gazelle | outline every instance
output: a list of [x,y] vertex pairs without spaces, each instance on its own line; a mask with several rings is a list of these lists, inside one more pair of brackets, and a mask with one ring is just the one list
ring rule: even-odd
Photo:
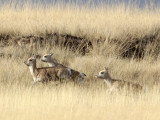
[[[53,59],[52,58],[53,53],[48,54],[44,55],[41,59],[41,61],[48,63],[49,67],[53,67],[58,66],[62,67],[67,68],[67,67],[57,62]],[[77,70],[70,69],[71,71],[71,79],[76,82],[77,82],[78,79],[79,83],[80,81],[81,83],[86,75],[84,73],[76,71]]]
[[142,86],[140,84],[136,84],[134,83],[121,80],[116,79],[112,79],[109,73],[108,72],[108,68],[103,69],[105,70],[100,71],[98,75],[96,75],[96,78],[104,79],[105,83],[106,83],[110,90],[110,91],[123,89],[125,88],[130,90],[137,91],[142,90]]
[[36,82],[40,82],[44,83],[49,81],[53,81],[51,80],[55,81],[61,79],[70,77],[71,73],[71,70],[69,68],[59,67],[61,66],[57,67],[51,67],[53,68],[49,67],[37,68],[36,63],[36,56],[34,55],[26,61],[24,63],[29,67],[31,75],[32,75],[34,81],[33,86]]

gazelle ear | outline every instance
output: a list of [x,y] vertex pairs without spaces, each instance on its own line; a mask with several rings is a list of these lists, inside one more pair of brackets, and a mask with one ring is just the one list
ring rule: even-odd
[[34,54],[32,54],[33,58],[36,59],[36,55]]
[[36,58],[39,58],[37,59],[41,58],[41,55],[37,54],[39,55],[36,55]]
[[52,53],[48,54],[51,56],[54,54]]
[[108,67],[106,67],[103,69],[107,72],[108,71]]

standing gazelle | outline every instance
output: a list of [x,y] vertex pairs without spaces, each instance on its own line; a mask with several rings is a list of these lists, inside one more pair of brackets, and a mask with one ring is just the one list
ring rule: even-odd
[[108,72],[108,68],[103,69],[105,70],[100,71],[98,75],[96,75],[96,78],[104,79],[105,83],[106,83],[110,90],[110,91],[123,89],[125,88],[130,90],[137,91],[142,90],[142,86],[138,84],[133,83],[121,80],[116,79],[112,79]]
[[[48,63],[49,67],[53,67],[58,66],[62,67],[67,68],[67,67],[59,63],[58,63],[53,59],[52,58],[53,53],[48,54],[44,55],[41,59],[41,61],[46,62]],[[75,82],[77,82],[77,79],[79,82],[83,81],[83,80],[86,75],[85,74],[72,69],[70,69],[71,71],[71,79]]]
[[44,83],[52,80],[55,81],[61,79],[70,77],[71,73],[71,70],[69,68],[59,67],[61,66],[57,67],[51,67],[53,68],[49,67],[37,68],[36,63],[36,56],[34,55],[26,61],[24,62],[29,68],[34,81],[34,85],[36,82],[40,82]]

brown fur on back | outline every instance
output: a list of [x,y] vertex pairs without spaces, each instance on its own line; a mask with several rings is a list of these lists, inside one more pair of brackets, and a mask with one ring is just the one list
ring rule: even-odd
[[122,89],[123,88],[135,90],[139,89],[137,90],[142,90],[142,86],[140,84],[136,83],[134,83],[122,80],[114,79],[112,79],[112,84],[114,87]]
[[37,68],[37,73],[38,71],[37,77],[41,77],[42,78],[42,82],[47,82],[52,80],[55,81],[60,79],[62,74],[66,75],[65,74],[67,75],[68,73],[67,69],[66,69],[62,67],[44,67],[42,68]]

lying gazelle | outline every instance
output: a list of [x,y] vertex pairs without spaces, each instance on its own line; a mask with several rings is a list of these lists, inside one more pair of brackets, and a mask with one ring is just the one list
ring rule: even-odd
[[136,84],[131,82],[124,81],[122,80],[112,79],[108,72],[108,68],[103,69],[105,70],[100,71],[98,75],[96,75],[96,78],[104,79],[105,82],[109,88],[110,91],[118,90],[126,88],[127,89],[135,91],[139,91],[142,90],[142,86],[140,84]]
[[[48,54],[44,55],[41,59],[41,61],[48,63],[49,67],[53,67],[58,66],[62,67],[67,68],[67,67],[59,63],[58,63],[53,59],[52,58],[53,53]],[[86,75],[85,74],[72,69],[70,69],[71,71],[71,78],[74,82],[78,82],[76,81],[81,82],[82,82],[84,78]]]
[[61,66],[57,67],[49,67],[37,68],[36,63],[36,56],[34,55],[26,61],[24,62],[29,68],[34,81],[33,85],[38,82],[46,83],[53,80],[54,81],[70,77],[71,73],[71,70],[69,68],[59,67]]

